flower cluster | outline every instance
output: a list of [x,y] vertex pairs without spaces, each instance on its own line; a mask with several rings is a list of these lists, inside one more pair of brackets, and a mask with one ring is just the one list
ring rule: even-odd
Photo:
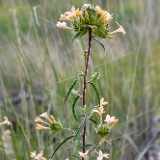
[[[40,131],[41,130],[51,130],[55,132],[61,130],[63,128],[60,122],[61,121],[56,121],[54,117],[52,115],[49,117],[47,113],[47,112],[44,113],[40,115],[41,116],[35,118],[36,125],[36,129]],[[45,121],[43,120],[44,118],[45,120]]]
[[120,32],[124,34],[122,35],[126,34],[126,33],[123,27],[117,23],[119,26],[120,27],[116,30],[112,32],[110,32],[110,28],[109,24],[113,17],[112,16],[109,12],[103,10],[98,6],[93,6],[90,4],[84,4],[81,9],[75,9],[74,5],[73,7],[72,5],[71,11],[68,11],[63,14],[61,14],[60,20],[69,21],[73,24],[73,27],[68,27],[66,22],[58,22],[57,25],[60,28],[66,29],[73,30],[76,32],[76,37],[82,36],[86,34],[89,29],[92,28],[92,33],[95,35],[93,36],[97,36],[101,38],[112,38],[114,34]]
[[[103,153],[100,149],[99,152],[95,151],[98,155],[97,160],[103,160],[103,158],[109,158],[109,154],[105,153],[104,155]],[[89,151],[88,149],[85,153],[81,152],[79,152],[79,154],[84,160],[88,160],[89,158],[88,153],[89,155]]]
[[98,126],[97,130],[97,134],[102,138],[108,135],[108,134],[114,126],[118,123],[118,118],[117,120],[114,116],[112,117],[109,115],[107,115],[105,121],[104,119],[104,124],[103,121],[103,116],[101,116],[105,113],[104,110],[104,105],[108,104],[108,102],[105,102],[103,97],[102,99],[101,97],[100,104],[100,105],[98,109],[94,109],[93,112],[95,112],[99,114],[100,120],[100,124]]

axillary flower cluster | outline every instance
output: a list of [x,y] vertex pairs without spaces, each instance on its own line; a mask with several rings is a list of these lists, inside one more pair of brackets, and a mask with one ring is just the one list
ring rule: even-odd
[[48,112],[45,112],[43,113],[38,117],[35,118],[36,125],[36,129],[39,131],[42,130],[51,130],[55,132],[62,130],[63,127],[62,126],[60,122],[61,121],[56,121],[54,117],[52,115],[49,117],[47,113]]
[[[93,6],[90,4],[84,4],[81,9],[75,9],[74,5],[73,7],[72,5],[71,11],[68,11],[63,14],[61,14],[60,20],[62,20],[63,22],[58,22],[57,25],[60,28],[66,29],[73,30],[76,32],[76,35],[74,36],[79,37],[85,35],[91,27],[93,35],[102,38],[113,38],[113,35],[116,33],[121,32],[123,35],[126,34],[126,33],[122,25],[118,24],[118,21],[117,23],[119,27],[117,30],[111,32],[109,24],[113,17],[112,16],[109,12],[103,10],[98,6]],[[72,23],[73,27],[68,27],[66,22],[64,22],[65,21],[69,21]]]
[[105,105],[109,103],[107,102],[105,102],[103,96],[100,101],[100,105],[98,109],[94,109],[93,112],[95,112],[99,114],[100,119],[100,123],[97,128],[96,131],[97,129],[97,133],[101,139],[102,138],[103,138],[107,136],[108,134],[109,133],[110,133],[112,128],[118,123],[118,119],[116,119],[113,115],[111,118],[111,116],[107,114],[106,118],[103,122],[103,114],[105,113],[104,108]]

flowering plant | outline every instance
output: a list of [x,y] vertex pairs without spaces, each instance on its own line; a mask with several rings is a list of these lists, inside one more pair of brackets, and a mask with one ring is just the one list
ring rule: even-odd
[[[88,160],[95,149],[96,151],[97,146],[101,147],[101,145],[117,123],[118,119],[113,116],[111,117],[108,113],[105,118],[107,119],[103,120],[103,116],[106,112],[104,106],[108,104],[108,102],[105,102],[103,97],[100,100],[100,96],[95,84],[96,81],[99,77],[99,73],[94,73],[89,80],[88,78],[89,60],[90,59],[92,39],[96,37],[103,38],[113,38],[113,34],[120,32],[124,35],[126,33],[123,27],[117,23],[120,27],[116,30],[111,32],[109,24],[113,18],[111,14],[106,11],[102,10],[99,6],[93,6],[90,4],[84,4],[81,9],[76,9],[72,6],[71,11],[68,11],[61,15],[60,20],[63,20],[63,22],[58,22],[57,25],[60,28],[71,30],[74,30],[76,34],[75,34],[74,38],[80,37],[88,33],[88,49],[84,57],[85,61],[85,65],[84,72],[81,71],[69,89],[67,93],[65,99],[65,103],[72,92],[75,96],[72,106],[72,111],[73,117],[76,122],[79,126],[77,130],[72,130],[69,128],[64,128],[60,121],[56,121],[52,115],[50,116],[45,112],[35,119],[36,125],[36,130],[50,130],[54,132],[66,131],[72,134],[72,135],[63,140],[57,147],[53,153],[51,157],[53,157],[57,151],[61,148],[62,145],[71,139],[76,140],[82,140],[81,146],[83,152],[79,151],[79,155],[82,160]],[[87,151],[86,148],[86,140],[87,125],[89,120],[96,121],[96,126],[95,125],[96,134],[98,138],[96,143],[91,146]],[[97,97],[97,103],[98,103],[96,107],[87,107],[89,106],[86,101],[86,93],[87,85],[90,85],[94,90]],[[98,153],[97,160],[103,160],[103,158],[109,158],[109,154],[103,153],[100,149]],[[77,83],[82,80],[83,78],[83,82],[82,93],[74,90]],[[78,114],[76,110],[76,105],[81,98],[82,102],[81,108]],[[69,21],[73,25],[70,28],[65,21]],[[97,113],[99,117],[99,121],[95,120],[96,114]]]

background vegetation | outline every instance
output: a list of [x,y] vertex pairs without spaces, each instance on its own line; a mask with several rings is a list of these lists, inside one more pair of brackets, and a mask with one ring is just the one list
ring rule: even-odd
[[[106,0],[85,0],[87,1],[79,0],[12,0],[1,0],[0,3],[0,118],[1,120],[6,114],[13,123],[13,127],[8,127],[0,128],[0,159],[5,160],[9,160],[13,159],[20,160],[30,160],[30,152],[34,150],[38,151],[43,150],[45,155],[50,156],[57,145],[66,135],[49,135],[46,133],[38,133],[35,129],[35,125],[34,120],[36,116],[47,110],[55,115],[55,117],[60,119],[62,123],[68,127],[75,123],[71,114],[71,98],[64,107],[64,98],[67,90],[72,83],[80,68],[83,72],[83,51],[87,46],[87,37],[71,41],[74,33],[58,29],[55,24],[59,21],[60,14],[70,9],[73,4],[77,8],[86,3],[98,5],[112,13],[114,18],[111,24],[113,30],[117,28],[114,21],[116,20],[123,25],[127,32],[125,37],[118,35],[113,39],[109,40],[102,40],[106,48],[105,52],[97,43],[93,42],[90,69],[90,75],[95,71],[101,73],[100,79],[96,85],[101,95],[109,102],[108,113],[119,118],[119,125],[115,127],[114,134],[108,137],[108,143],[106,148],[111,155],[112,160],[122,160],[147,159],[158,156],[160,150],[158,138],[154,138],[159,125],[155,123],[155,119],[160,113],[160,69],[159,64],[160,54],[160,47],[159,43],[160,39],[160,2],[157,0],[129,0],[114,0],[110,1]],[[64,145],[63,149],[58,153],[54,159],[63,160],[71,154],[77,154],[77,147],[80,144],[72,144]],[[96,104],[96,95],[92,95],[92,89],[88,89],[88,102],[91,106]],[[92,133],[95,132],[91,124]]]

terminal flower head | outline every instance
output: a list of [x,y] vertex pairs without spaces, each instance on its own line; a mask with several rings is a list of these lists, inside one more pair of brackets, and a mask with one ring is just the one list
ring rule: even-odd
[[72,5],[71,11],[68,11],[63,14],[61,14],[60,20],[67,21],[71,22],[71,23],[73,27],[69,28],[65,22],[58,22],[56,26],[60,28],[72,30],[73,29],[76,33],[75,37],[77,37],[85,35],[89,29],[93,29],[92,30],[93,35],[102,38],[110,38],[114,37],[110,35],[120,32],[124,32],[122,33],[125,34],[125,31],[122,31],[122,25],[121,28],[115,31],[111,32],[110,31],[110,26],[109,24],[112,19],[113,19],[112,14],[111,15],[108,11],[102,10],[100,6],[94,6],[90,4],[84,4],[81,8],[75,9],[74,5],[73,7]]

